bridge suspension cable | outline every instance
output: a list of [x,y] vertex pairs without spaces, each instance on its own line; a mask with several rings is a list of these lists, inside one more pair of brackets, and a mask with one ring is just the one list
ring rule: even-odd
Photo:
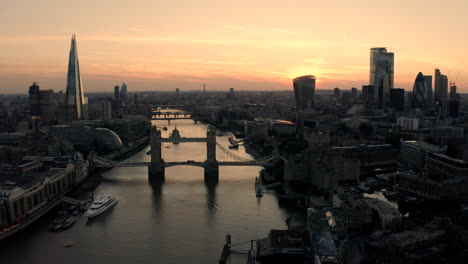
[[236,160],[246,162],[252,162],[256,160],[247,159],[239,156],[235,154],[230,151],[225,147],[219,143],[217,142],[216,141],[216,145],[226,154],[230,157],[235,159]]
[[276,153],[271,154],[273,155],[268,156],[261,160],[254,160],[241,157],[233,153],[225,147],[219,143],[218,142],[216,143],[223,152],[232,158],[236,159],[236,160],[244,162],[259,163],[264,163],[270,161],[275,158],[277,157]]

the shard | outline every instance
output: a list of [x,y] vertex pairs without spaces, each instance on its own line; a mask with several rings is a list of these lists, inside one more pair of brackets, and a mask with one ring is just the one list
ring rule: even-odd
[[82,85],[81,80],[78,57],[76,39],[75,35],[73,35],[71,41],[71,45],[69,57],[68,72],[67,77],[66,98],[67,114],[68,120],[87,119],[86,102]]

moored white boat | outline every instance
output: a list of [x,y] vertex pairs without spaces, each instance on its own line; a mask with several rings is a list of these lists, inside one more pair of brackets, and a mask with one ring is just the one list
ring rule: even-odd
[[110,196],[101,196],[97,198],[96,198],[91,205],[84,215],[90,219],[91,219],[103,213],[111,208],[116,204],[119,203],[117,199]]

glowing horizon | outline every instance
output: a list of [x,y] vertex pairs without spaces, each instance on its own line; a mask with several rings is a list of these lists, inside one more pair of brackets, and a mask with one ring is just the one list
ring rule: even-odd
[[129,6],[127,1],[120,0],[95,2],[90,0],[75,2],[73,6],[48,0],[29,3],[25,0],[8,2],[0,15],[0,51],[0,93],[25,93],[32,81],[38,81],[43,89],[65,90],[69,48],[71,35],[76,34],[84,92],[112,91],[114,86],[126,81],[130,91],[157,90],[201,90],[204,82],[209,90],[228,90],[231,86],[238,90],[292,90],[292,78],[310,74],[317,76],[317,89],[349,89],[368,84],[369,72],[369,55],[371,47],[386,47],[395,53],[395,87],[411,90],[418,71],[431,76],[437,67],[456,83],[460,92],[468,91],[468,70],[463,66],[468,59],[468,55],[464,49],[468,43],[468,37],[464,32],[468,23],[464,16],[468,3],[460,0],[441,1],[393,1],[391,5],[364,0],[359,4],[342,1],[331,3],[301,0],[285,5],[283,1],[239,1],[235,3],[210,0],[196,2],[177,0],[169,2],[142,0]]

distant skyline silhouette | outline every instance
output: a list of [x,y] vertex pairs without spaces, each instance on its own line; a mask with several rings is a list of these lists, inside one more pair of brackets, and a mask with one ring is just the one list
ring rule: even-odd
[[0,13],[0,93],[24,93],[33,81],[38,81],[41,88],[65,91],[70,37],[75,33],[79,47],[80,64],[83,87],[86,92],[112,91],[114,86],[126,81],[129,91],[156,90],[202,90],[205,82],[207,90],[228,90],[231,86],[238,90],[292,90],[292,78],[311,73],[317,77],[316,89],[350,89],[354,86],[360,89],[369,82],[369,56],[371,47],[386,47],[395,53],[395,87],[411,91],[417,74],[433,75],[436,67],[449,76],[449,81],[456,81],[459,92],[468,92],[468,70],[465,66],[468,59],[468,37],[465,33],[468,25],[465,13],[468,8],[468,2],[461,0],[437,1],[427,0],[380,2],[365,0],[357,2],[343,0],[330,2],[303,0],[289,2],[279,1],[244,1],[228,2],[211,0],[201,1],[165,1],[143,0],[131,2],[120,0],[94,2],[90,0],[68,3],[49,0],[37,1],[18,0],[5,2]]

